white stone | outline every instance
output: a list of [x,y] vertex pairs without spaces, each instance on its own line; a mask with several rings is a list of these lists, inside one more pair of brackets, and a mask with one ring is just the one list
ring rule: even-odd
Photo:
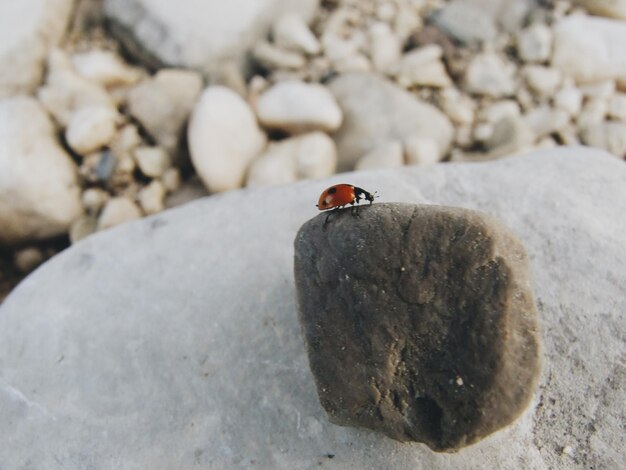
[[626,122],[626,93],[617,93],[610,98],[608,102],[608,108],[607,112],[609,117],[618,120]]
[[171,168],[166,169],[161,177],[161,181],[166,191],[169,193],[173,192],[177,190],[181,187],[181,180],[180,169],[173,167],[169,167]]
[[581,85],[579,87],[584,97],[587,98],[607,100],[616,92],[616,81],[612,79],[606,79],[608,80],[599,81],[594,83]]
[[97,232],[98,227],[98,223],[96,218],[92,215],[83,215],[74,221],[71,226],[69,230],[69,238],[71,243],[74,244],[80,241]]
[[560,69],[564,74],[572,77],[577,84],[592,83],[608,79],[616,79],[621,85],[626,84],[626,50],[623,46],[626,41],[626,23],[617,20],[579,15],[571,15],[558,22],[554,27],[554,48],[552,60],[552,66]]
[[564,87],[557,92],[554,97],[554,106],[565,111],[571,116],[575,116],[580,112],[582,105],[582,92],[574,86],[569,85]]
[[559,137],[558,138],[562,145],[567,146],[578,146],[582,145],[578,135],[578,130],[575,125],[571,124],[560,130],[555,134]]
[[394,83],[375,74],[363,73],[343,74],[329,83],[329,89],[333,93],[344,113],[344,121],[341,128],[333,135],[338,148],[339,171],[346,171],[353,168],[359,158],[371,150],[391,141],[402,141],[407,138],[416,135],[435,139],[443,155],[447,152],[453,137],[453,128],[447,116],[434,106],[421,101]]
[[107,202],[98,219],[98,230],[103,230],[140,218],[142,215],[140,210],[134,202],[128,198],[123,196],[122,196],[112,198]]
[[407,165],[430,165],[439,162],[442,157],[441,152],[437,143],[435,140],[426,137],[418,136],[414,136],[404,140],[404,152],[406,159]]
[[146,176],[156,178],[162,176],[166,169],[171,166],[171,159],[165,150],[160,147],[151,147],[143,146],[134,149],[133,154],[142,173]]
[[545,97],[553,95],[556,91],[561,83],[562,78],[559,70],[538,65],[528,65],[523,68],[521,73],[524,77],[529,88],[540,97]]
[[251,107],[238,95],[229,89],[219,86],[209,86],[202,94],[193,112],[188,128],[188,139],[192,162],[198,174],[210,192],[221,192],[242,187],[247,168],[251,161],[261,153],[266,143],[266,135],[260,130]]
[[577,117],[577,123],[580,128],[584,128],[594,124],[599,124],[604,121],[608,111],[608,104],[606,100],[600,99],[591,99],[591,100],[586,101]]
[[141,73],[139,69],[130,66],[121,60],[119,56],[111,51],[99,49],[94,49],[89,51],[73,54],[71,58],[73,64],[78,74],[85,78],[98,83],[105,87],[109,87],[135,84],[141,77]]
[[479,110],[478,115],[479,120],[493,124],[507,117],[516,117],[521,115],[520,105],[515,100],[501,100],[487,105]]
[[111,150],[119,161],[127,157],[131,157],[132,151],[143,143],[142,139],[137,128],[134,124],[127,124],[118,131],[111,145]]
[[386,22],[390,22],[395,18],[396,14],[396,8],[394,3],[387,2],[383,2],[376,5],[376,17],[382,21]]
[[510,156],[522,153],[531,149],[536,139],[536,135],[525,119],[518,117],[506,117],[495,123],[492,135],[484,142],[488,150],[487,159],[500,158],[506,156]]
[[297,180],[295,164],[291,154],[276,148],[278,144],[270,144],[266,152],[257,159],[253,161],[248,172],[246,183],[249,187],[277,185],[292,183]]
[[[539,387],[528,409],[513,424],[456,453],[435,453],[423,445],[397,442],[372,431],[334,425],[319,404],[297,317],[293,275],[293,238],[304,221],[318,214],[315,200],[323,189],[342,180],[337,177],[282,187],[251,189],[208,198],[89,238],[49,261],[19,285],[0,307],[0,436],[0,460],[6,469],[30,468],[76,470],[93,467],[154,469],[229,468],[289,469],[334,468],[403,470],[538,469],[568,470],[582,466],[563,452],[584,460],[584,467],[619,469],[626,458],[623,358],[626,354],[624,303],[626,252],[623,248],[626,219],[619,201],[626,200],[626,165],[600,151],[583,148],[557,149],[476,165],[440,165],[344,175],[347,180],[381,196],[374,203],[394,201],[464,207],[480,210],[499,219],[521,238],[529,254],[536,300],[541,316],[543,367]],[[365,245],[360,260],[369,260]],[[326,230],[332,233],[332,216]]]
[[66,233],[70,225],[82,212],[75,164],[59,144],[53,124],[38,102],[32,98],[20,96],[0,101],[0,243],[13,243],[27,240],[44,239]]
[[341,74],[345,73],[364,72],[368,72],[372,70],[372,65],[368,58],[362,53],[359,53],[340,60],[335,61],[333,65],[336,71]]
[[72,114],[66,130],[66,139],[69,146],[78,154],[83,156],[98,150],[112,142],[116,132],[116,123],[119,119],[119,115],[109,107],[95,106],[81,108]]
[[21,249],[15,253],[14,258],[14,263],[20,272],[24,273],[28,273],[32,271],[43,262],[44,256],[40,249],[36,247],[27,247]]
[[570,115],[565,111],[559,109],[555,109],[546,105],[540,106],[525,114],[523,118],[538,138],[542,138],[546,136],[559,131],[567,127],[570,121]]
[[397,5],[397,12],[393,22],[393,29],[400,39],[403,44],[410,35],[422,28],[423,22],[418,10],[415,6],[406,3],[398,2]]
[[306,23],[301,16],[293,13],[288,13],[280,16],[274,24],[272,30],[272,34],[275,44],[281,47],[298,51],[311,55],[317,55],[321,50],[321,46],[315,35],[311,31]]
[[490,52],[484,52],[475,56],[471,61],[466,72],[465,80],[467,89],[470,93],[489,96],[494,98],[501,97],[513,94],[516,86],[514,78],[515,68],[513,64],[504,61],[501,57],[494,53]]
[[404,156],[402,143],[396,141],[386,143],[369,151],[358,160],[355,166],[355,170],[369,170],[400,167],[404,165]]
[[38,99],[62,127],[66,127],[75,112],[85,107],[107,107],[113,112],[117,112],[116,107],[111,97],[103,87],[80,76],[74,69],[69,58],[65,52],[59,49],[53,49],[48,58],[48,72],[45,85],[37,91]]
[[462,124],[455,127],[454,134],[454,142],[455,146],[462,148],[467,148],[473,145],[473,130],[471,125],[467,124]]
[[270,70],[277,69],[299,69],[305,66],[306,62],[304,57],[300,52],[286,50],[273,45],[268,42],[264,41],[256,44],[252,51],[252,55],[257,62],[264,67]]
[[458,89],[450,87],[443,90],[440,95],[441,97],[441,108],[454,123],[463,125],[466,124],[471,124],[474,122],[476,107],[476,103],[468,96],[461,93]]
[[370,58],[374,69],[382,73],[393,73],[400,59],[401,53],[401,44],[399,39],[391,29],[387,23],[379,22],[375,22],[368,28],[368,34],[370,46],[369,51]]
[[293,80],[278,83],[270,88],[259,97],[256,104],[257,114],[262,125],[269,128],[278,129],[291,133],[296,133],[314,130],[335,131],[342,123],[342,113],[332,94],[322,85],[314,83],[311,84]]
[[110,198],[110,195],[104,190],[100,188],[87,188],[82,194],[82,203],[86,211],[94,214],[100,211],[100,210]]
[[263,155],[253,161],[248,172],[246,186],[255,186],[284,184],[296,181],[298,179],[328,177],[334,173],[337,163],[337,156],[334,142],[325,134],[318,131],[300,136],[291,138],[280,142],[271,144]]
[[525,62],[545,62],[550,58],[552,50],[553,34],[549,26],[542,23],[536,23],[526,28],[519,33],[517,39],[517,47],[520,58]]
[[174,69],[161,69],[154,76],[143,81],[130,90],[128,96],[128,105],[130,113],[137,119],[157,143],[173,155],[177,154],[186,123],[197,100],[202,90],[203,82],[201,75],[194,71]]
[[395,18],[396,14],[396,7],[394,3],[390,2],[383,1],[377,3],[375,9],[375,14],[376,18],[382,21],[386,22],[390,22]]
[[451,86],[452,82],[441,59],[443,53],[441,47],[437,45],[429,45],[411,51],[403,55],[398,66],[397,80],[399,84],[405,87],[418,86],[428,86],[440,88]]
[[49,50],[60,43],[72,12],[74,0],[24,0],[14,1],[6,0],[0,2],[0,99],[15,95],[33,93],[42,80],[45,62]]
[[454,38],[465,44],[485,42],[489,42],[495,39],[497,34],[497,30],[493,15],[488,13],[481,7],[470,2],[461,0],[454,0],[448,4],[436,14],[434,20],[437,26]]
[[588,125],[581,130],[581,137],[583,142],[587,145],[603,149],[621,159],[626,158],[626,123],[607,121]]
[[166,191],[162,183],[158,180],[154,180],[149,184],[141,189],[138,194],[138,201],[145,214],[150,215],[163,211],[165,207],[164,202]]
[[626,20],[626,0],[576,0],[593,14],[599,15],[622,20]]
[[[233,0],[223,1],[189,0],[104,0],[104,11],[113,23],[121,26],[113,31],[127,40],[131,39],[142,46],[134,50],[139,53],[139,59],[154,64],[154,58],[166,65],[197,69],[211,76],[221,71],[226,64],[234,62],[243,71],[249,68],[248,52],[269,33],[271,26],[280,15],[295,13],[306,22],[312,19],[318,5],[318,0]],[[147,51],[143,55],[138,51]]]
[[473,136],[476,141],[481,142],[485,142],[489,140],[492,136],[494,132],[494,124],[490,123],[480,123],[474,127],[473,132]]
[[320,132],[313,132],[291,140],[299,140],[299,150],[296,154],[296,171],[299,179],[314,178],[323,178],[331,176],[336,171],[337,163],[337,152],[335,144],[333,140],[325,134]]

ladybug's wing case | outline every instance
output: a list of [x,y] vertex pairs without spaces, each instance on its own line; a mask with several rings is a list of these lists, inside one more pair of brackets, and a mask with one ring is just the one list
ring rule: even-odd
[[333,198],[333,206],[343,206],[354,202],[355,198],[355,193],[353,185],[343,184],[336,186],[336,193]]

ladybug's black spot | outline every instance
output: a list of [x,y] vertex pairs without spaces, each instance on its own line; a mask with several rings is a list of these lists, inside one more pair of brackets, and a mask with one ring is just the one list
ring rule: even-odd
[[332,187],[328,189],[328,194],[335,194],[337,192],[337,188],[336,187]]

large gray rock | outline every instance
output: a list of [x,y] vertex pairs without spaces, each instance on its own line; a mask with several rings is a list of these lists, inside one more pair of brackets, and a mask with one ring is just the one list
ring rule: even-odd
[[70,17],[75,0],[25,0],[15,1],[5,0],[0,2],[0,99],[12,95],[32,93],[41,81],[44,68],[44,63],[50,49],[60,42]]
[[295,239],[295,276],[299,314],[307,344],[307,352],[321,402],[333,423],[376,429],[397,440],[423,442],[436,451],[449,451],[468,446],[512,422],[526,407],[534,394],[540,371],[540,344],[538,322],[525,251],[517,237],[498,221],[482,213],[455,207],[390,203],[381,203],[359,209],[356,217],[349,208],[331,215],[321,214],[304,224]]
[[332,425],[318,402],[297,318],[294,292],[292,242],[299,227],[316,213],[315,201],[328,182],[303,182],[293,186],[237,191],[204,199],[181,208],[88,237],[38,269],[13,292],[0,309],[0,460],[4,469],[35,468],[235,468],[240,467],[314,469],[320,464],[331,468],[520,469],[619,468],[626,459],[623,431],[626,378],[624,367],[626,319],[623,313],[626,296],[626,263],[624,210],[626,165],[596,149],[574,148],[474,165],[449,164],[341,176],[370,191],[379,190],[380,201],[433,202],[483,210],[501,219],[527,246],[543,334],[545,363],[539,390],[530,409],[512,426],[456,454],[435,454],[420,444],[401,444],[370,431]]
[[161,64],[194,68],[204,72],[217,73],[228,63],[234,63],[246,69],[246,52],[259,40],[267,34],[274,20],[282,13],[295,13],[306,21],[311,20],[319,0],[184,0],[173,2],[169,0],[104,0],[105,11],[112,24],[114,32],[140,60],[149,65],[155,66]]
[[445,154],[451,142],[453,130],[449,119],[435,107],[418,99],[392,82],[378,75],[369,73],[351,73],[341,75],[329,84],[329,89],[333,93],[344,113],[344,120],[335,137],[338,147],[339,171],[352,170],[358,159],[370,151],[392,141],[408,139],[415,136],[431,138],[438,143],[440,154]]

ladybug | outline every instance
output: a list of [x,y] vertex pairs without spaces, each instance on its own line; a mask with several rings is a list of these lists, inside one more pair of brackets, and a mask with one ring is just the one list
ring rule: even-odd
[[[323,191],[316,206],[321,211],[332,209],[339,209],[349,204],[353,206],[363,200],[369,201],[370,205],[372,204],[376,195],[368,192],[361,188],[348,184],[337,184]],[[325,224],[327,223],[330,216],[330,212],[326,219]]]

